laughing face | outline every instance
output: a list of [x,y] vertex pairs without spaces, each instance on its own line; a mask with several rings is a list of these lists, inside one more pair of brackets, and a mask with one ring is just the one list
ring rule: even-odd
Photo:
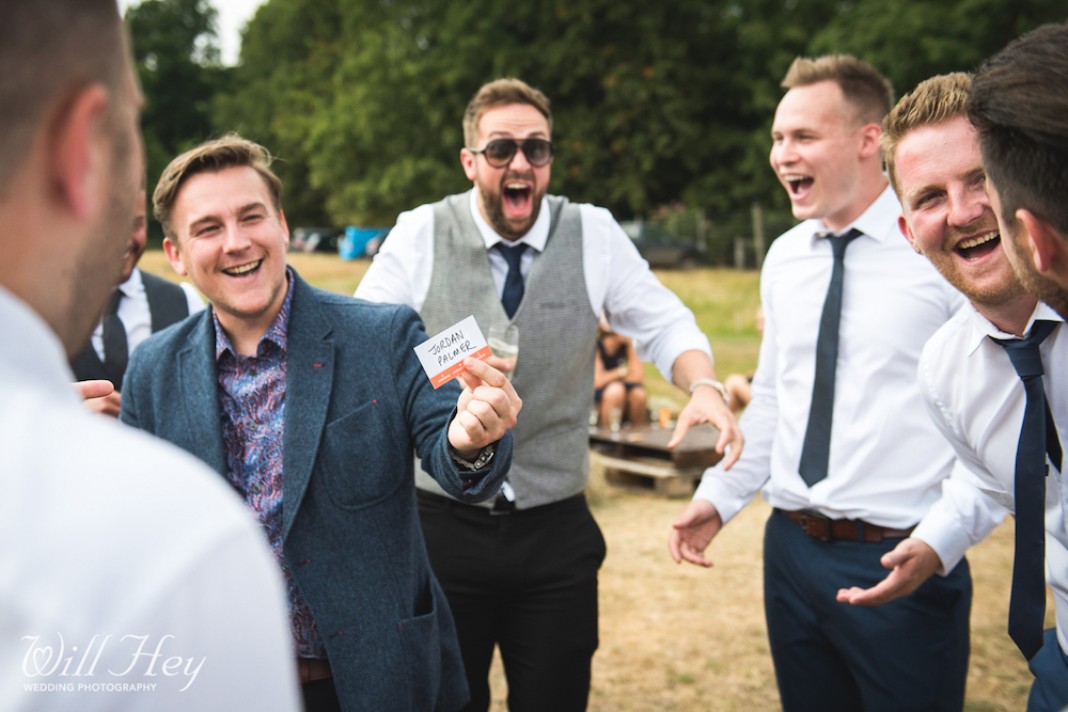
[[916,250],[926,256],[947,280],[978,306],[997,307],[1019,297],[1023,291],[1004,252],[996,218],[987,196],[977,134],[974,128],[965,117],[959,116],[942,123],[919,127],[908,132],[899,142],[895,155],[896,175],[904,214],[899,220],[899,227]]
[[790,198],[793,214],[799,220],[820,218],[829,229],[838,232],[845,228],[862,213],[871,200],[866,181],[862,179],[862,163],[877,147],[871,142],[878,140],[878,133],[855,118],[856,110],[844,97],[836,82],[823,81],[814,84],[792,88],[785,94],[776,111],[772,129],[773,143],[769,158],[771,165]]
[[[473,153],[465,148],[461,152],[461,160],[466,174],[477,189],[481,214],[500,236],[508,241],[514,241],[526,234],[537,219],[542,200],[547,190],[551,169],[551,163],[538,167],[531,166],[523,152],[518,149],[507,167],[495,168],[489,164],[484,155]],[[479,138],[476,147],[482,148],[493,139],[511,139],[522,141],[528,138],[550,139],[548,120],[534,107],[527,104],[510,104],[491,108],[484,112],[479,121]]]
[[223,328],[233,339],[235,333],[265,333],[284,302],[287,283],[285,273],[289,232],[283,213],[275,208],[266,183],[253,168],[241,166],[194,174],[184,182],[174,202],[171,224],[177,239],[166,238],[164,245],[169,260],[179,274],[188,277],[212,304]]

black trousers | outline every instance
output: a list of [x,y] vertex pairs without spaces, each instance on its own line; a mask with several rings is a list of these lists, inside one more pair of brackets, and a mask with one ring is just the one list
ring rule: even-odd
[[959,711],[963,708],[969,649],[969,620],[972,592],[969,567],[965,559],[945,577],[936,574],[910,595],[879,607],[862,607],[836,602],[836,589],[853,585],[870,587],[888,575],[879,558],[902,540],[890,538],[879,543],[816,540],[806,535],[796,523],[775,511],[768,521],[765,534],[765,607],[769,638],[784,712],[888,712]]
[[447,595],[455,621],[472,700],[464,710],[486,711],[490,702],[488,675],[495,645],[499,645],[508,683],[508,705],[511,712],[565,712],[585,710],[589,694],[591,661],[598,644],[597,574],[606,553],[603,537],[582,495],[537,508],[497,515],[478,508],[420,492],[420,514],[432,566]]

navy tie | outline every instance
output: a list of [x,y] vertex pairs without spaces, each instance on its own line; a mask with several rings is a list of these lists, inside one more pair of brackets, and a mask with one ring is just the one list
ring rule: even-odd
[[104,354],[103,366],[107,379],[113,383],[116,390],[120,391],[129,356],[127,336],[124,326],[117,313],[119,304],[123,295],[120,289],[115,289],[102,321],[102,335]]
[[1045,532],[1045,478],[1047,473],[1046,456],[1060,471],[1062,463],[1061,445],[1046,400],[1042,379],[1043,371],[1039,346],[1054,329],[1056,321],[1035,321],[1027,338],[1015,340],[993,340],[1005,349],[1025,389],[1026,402],[1015,462],[1015,549],[1008,628],[1010,636],[1027,659],[1031,659],[1042,646],[1046,595],[1044,558]]
[[524,284],[520,266],[521,260],[527,246],[523,244],[509,246],[499,242],[496,247],[504,257],[508,265],[508,269],[501,298],[502,304],[509,319],[513,317],[522,299],[524,291]]
[[863,234],[855,228],[842,235],[828,237],[833,255],[833,270],[823,306],[817,339],[815,373],[810,411],[799,464],[799,472],[809,488],[827,477],[828,468],[839,339],[839,328],[842,303],[845,251],[851,241]]

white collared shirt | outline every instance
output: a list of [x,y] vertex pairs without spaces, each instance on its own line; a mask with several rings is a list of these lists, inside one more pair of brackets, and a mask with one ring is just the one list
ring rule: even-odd
[[[591,310],[595,314],[606,311],[613,330],[634,339],[640,359],[654,362],[670,382],[672,365],[680,354],[689,350],[698,350],[712,356],[708,341],[698,327],[691,311],[669,290],[661,284],[608,210],[587,204],[579,204],[583,237],[583,264]],[[356,297],[373,301],[404,304],[420,311],[429,289],[433,267],[434,243],[433,204],[427,204],[401,214],[355,292]],[[507,273],[507,263],[499,251],[490,249],[502,239],[482,217],[472,188],[469,195],[471,214],[486,245],[491,273],[500,296]],[[510,244],[526,244],[533,248],[524,253],[520,268],[525,279],[538,254],[545,249],[551,221],[549,202],[543,200],[539,215],[531,229],[519,240]]]
[[[221,477],[191,455],[83,407],[72,385],[73,377],[59,341],[37,314],[0,286],[0,368],[6,379],[0,410],[0,560],[0,709],[15,712],[34,710],[135,710],[244,709],[297,710],[299,702],[281,575],[257,523]],[[159,666],[172,657],[182,657],[181,673],[163,675]],[[148,670],[147,656],[159,648],[161,655],[154,670]]]
[[[1015,458],[1026,401],[1025,390],[1004,348],[990,340],[1017,338],[999,330],[969,304],[962,308],[927,344],[920,362],[919,378],[927,409],[942,433],[952,444],[964,466],[947,481],[946,496],[931,511],[914,535],[931,543],[939,540],[951,556],[986,536],[982,522],[973,522],[970,513],[976,490],[1008,511],[1014,511]],[[1058,638],[1062,648],[1068,651],[1068,535],[1065,518],[1065,493],[1061,472],[1051,466],[1046,481],[1046,576],[1055,596]],[[1042,381],[1063,448],[1068,444],[1068,375],[1061,366],[1068,362],[1068,328],[1059,325],[1040,345],[1045,374]],[[1040,302],[1028,323],[1028,332],[1036,319],[1064,322],[1053,309]],[[956,559],[942,560],[951,569]]]
[[740,459],[729,472],[718,466],[707,470],[694,497],[713,502],[725,523],[739,511],[761,487],[772,506],[788,510],[813,509],[833,518],[860,519],[889,528],[913,527],[939,497],[941,481],[949,475],[954,457],[951,449],[926,416],[916,381],[916,367],[925,341],[963,304],[963,297],[936,272],[927,259],[914,253],[896,225],[901,207],[888,187],[851,226],[863,232],[846,249],[842,309],[828,478],[809,488],[797,472],[810,408],[815,368],[815,348],[822,309],[834,262],[822,222],[808,219],[775,240],[762,270],[761,293],[765,324],[757,369],[752,384],[753,399],[739,422],[747,443]]
[[[122,323],[126,334],[128,349],[130,353],[152,334],[150,308],[140,269],[135,267],[128,279],[118,286],[124,297],[119,301],[117,314]],[[189,314],[194,314],[205,308],[205,303],[193,286],[186,282],[177,283],[185,293]],[[91,337],[91,343],[99,358],[104,361],[103,327],[102,321],[97,323]]]

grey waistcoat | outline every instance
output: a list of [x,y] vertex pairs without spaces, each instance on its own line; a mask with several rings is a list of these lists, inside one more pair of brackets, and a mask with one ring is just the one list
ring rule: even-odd
[[[594,359],[598,318],[591,308],[584,274],[580,210],[562,197],[548,196],[552,220],[544,252],[535,257],[526,281],[523,299],[511,322],[519,328],[520,348],[513,383],[524,404],[513,432],[515,443],[513,462],[507,477],[516,494],[517,508],[526,509],[557,501],[583,492],[588,476],[588,419],[592,404]],[[472,218],[468,193],[448,197],[434,206],[434,252],[432,280],[421,313],[429,334],[435,334],[472,313],[485,333],[493,324],[509,324],[491,275],[485,245]],[[445,494],[429,475],[417,470],[417,487],[440,494]]]

